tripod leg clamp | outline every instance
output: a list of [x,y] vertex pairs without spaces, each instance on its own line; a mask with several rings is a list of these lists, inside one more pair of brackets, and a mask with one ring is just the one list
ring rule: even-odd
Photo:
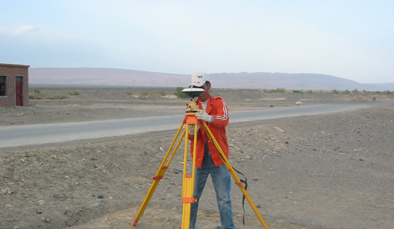
[[151,178],[154,180],[160,180],[164,177],[162,176],[155,176]]
[[182,197],[182,203],[196,203],[197,201],[197,199],[193,197]]
[[242,182],[235,182],[236,185],[240,187],[244,187]]
[[[169,167],[166,165],[164,165],[164,167],[163,165],[159,174],[164,174],[166,169]],[[163,176],[159,176],[155,175],[155,176],[151,178],[154,180],[160,180],[164,177]]]

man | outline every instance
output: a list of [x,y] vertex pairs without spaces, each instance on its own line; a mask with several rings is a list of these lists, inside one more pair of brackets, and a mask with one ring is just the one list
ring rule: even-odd
[[[198,126],[197,137],[196,165],[194,191],[194,196],[198,202],[191,204],[190,228],[195,228],[199,200],[203,191],[208,175],[210,174],[215,189],[220,216],[221,224],[221,229],[234,229],[232,208],[230,196],[231,184],[231,175],[223,161],[220,154],[203,129]],[[205,122],[220,146],[227,159],[229,155],[229,149],[226,134],[226,127],[229,121],[228,110],[227,106],[223,98],[210,95],[211,84],[207,73],[199,72],[192,75],[192,82],[189,87],[192,88],[201,88],[205,91],[198,97],[197,104],[202,112],[196,113],[197,119]],[[193,153],[194,139],[194,126],[190,126],[189,131],[189,138],[191,141],[191,153]]]

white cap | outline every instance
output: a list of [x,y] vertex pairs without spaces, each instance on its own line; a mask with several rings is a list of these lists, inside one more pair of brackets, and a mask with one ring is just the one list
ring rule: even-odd
[[200,87],[204,85],[206,81],[210,81],[209,75],[207,73],[203,72],[198,72],[194,74],[193,74],[191,78],[191,84],[188,86],[195,86]]

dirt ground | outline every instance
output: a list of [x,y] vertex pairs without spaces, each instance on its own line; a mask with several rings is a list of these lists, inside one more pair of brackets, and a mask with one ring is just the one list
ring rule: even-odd
[[[311,93],[268,93],[261,90],[244,90],[214,89],[211,94],[223,96],[228,104],[231,120],[231,111],[241,109],[274,109],[281,106],[295,106],[296,102],[302,102],[302,106],[323,103],[350,103],[367,102],[376,105],[371,108],[328,115],[312,116],[230,124],[227,129],[230,148],[230,164],[248,177],[248,193],[270,228],[318,229],[335,228],[394,228],[394,148],[392,143],[394,127],[394,103],[382,105],[383,101],[394,101],[394,94],[370,92],[341,92],[335,95],[330,92],[315,91]],[[76,229],[105,228],[129,228],[149,188],[155,174],[176,132],[172,130],[145,134],[53,144],[7,148],[0,148],[0,228],[72,228]],[[41,123],[85,121],[177,114],[183,111],[188,100],[174,98],[175,89],[157,88],[32,88],[30,94],[30,107],[0,108],[0,126],[37,124]],[[177,228],[181,225],[182,209],[181,197],[183,152],[178,151],[136,228]],[[209,180],[201,200],[197,227],[201,229],[216,228],[220,223],[212,184]],[[232,190],[233,209],[236,226],[240,228],[263,228],[250,206],[245,202],[245,227],[243,223],[242,193],[234,183]]]

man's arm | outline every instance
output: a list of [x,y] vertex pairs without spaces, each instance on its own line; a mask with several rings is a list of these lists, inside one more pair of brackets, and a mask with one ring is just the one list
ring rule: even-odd
[[214,104],[216,112],[217,113],[212,115],[213,119],[213,120],[211,123],[211,125],[215,128],[223,128],[227,126],[229,121],[228,108],[223,98],[219,97],[216,100],[215,98]]

